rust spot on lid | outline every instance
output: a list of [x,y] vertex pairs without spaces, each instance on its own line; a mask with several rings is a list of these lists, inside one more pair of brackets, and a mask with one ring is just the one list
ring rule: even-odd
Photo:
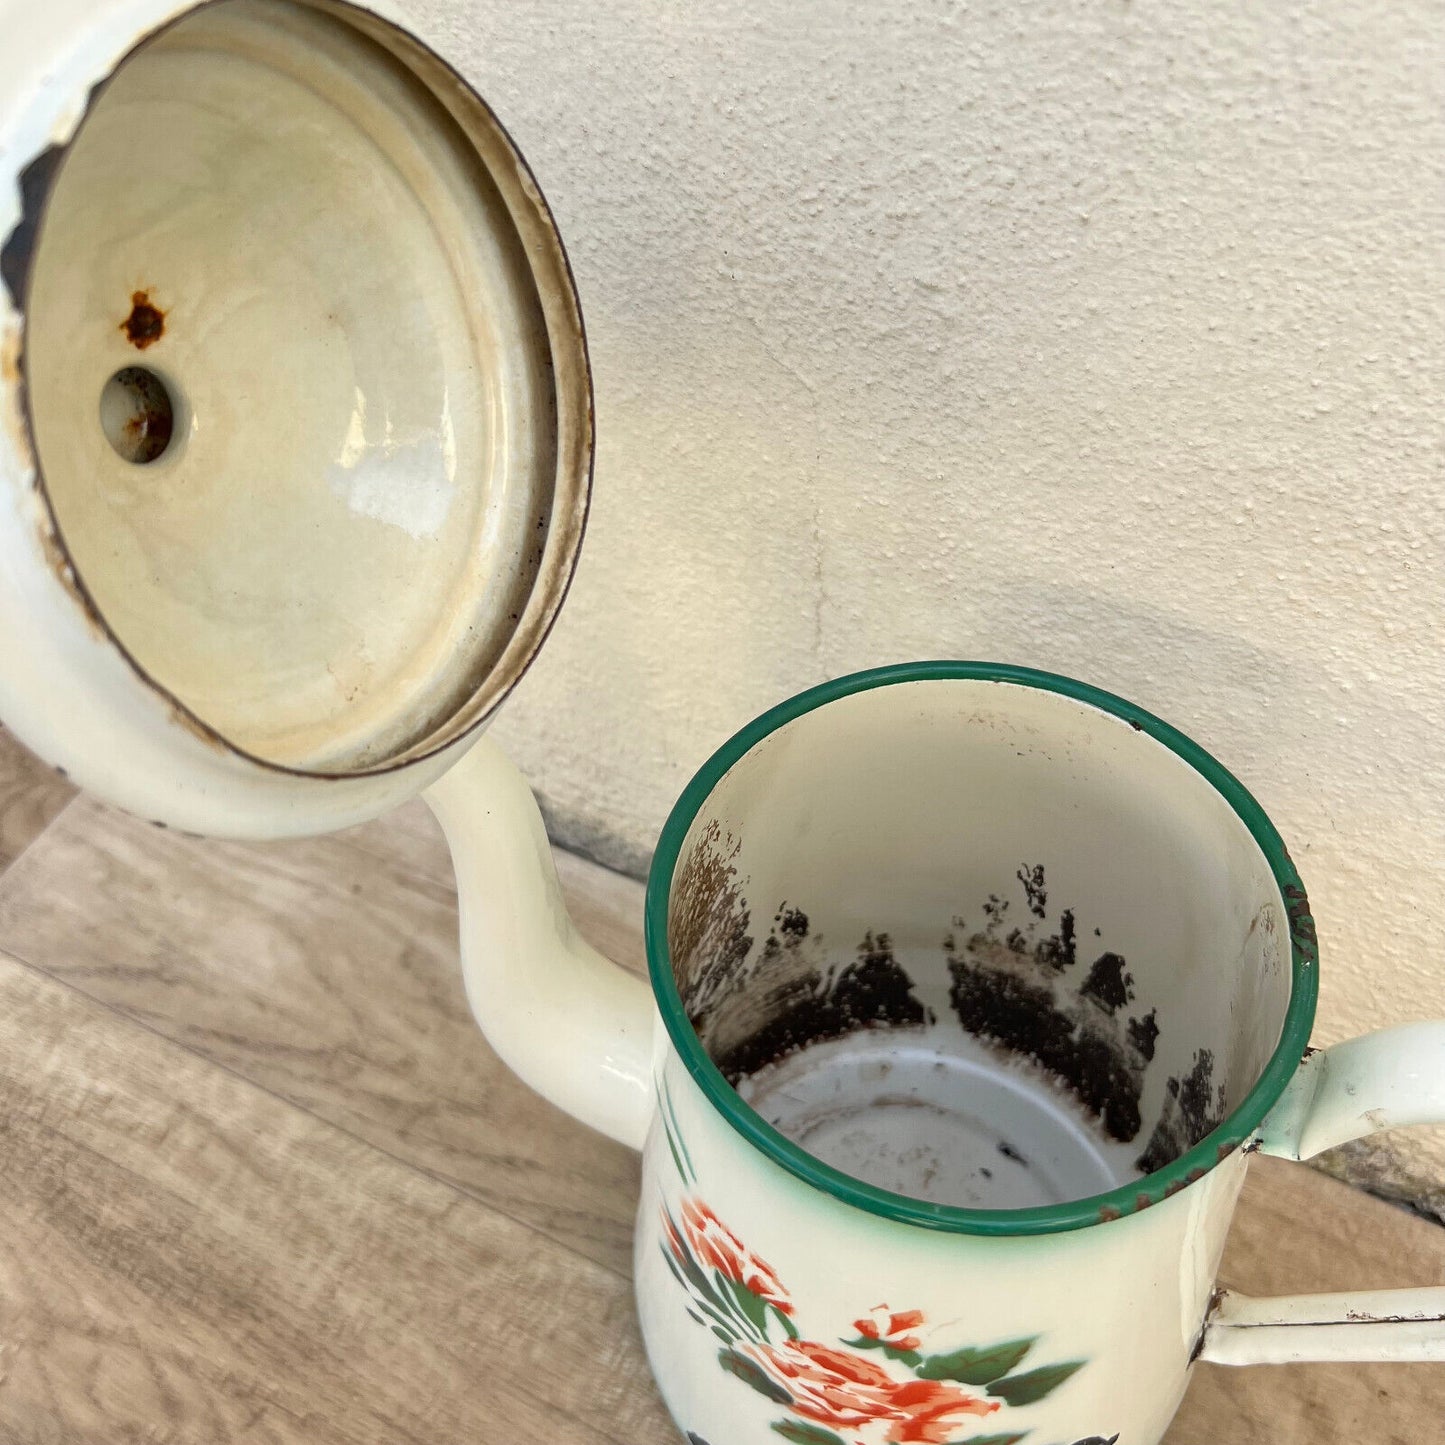
[[3,345],[0,345],[0,383],[7,387],[18,386],[23,380],[20,363],[21,343],[19,328],[7,329]]
[[22,465],[35,466],[35,460],[25,416],[24,397],[25,382],[22,365],[22,333],[18,326],[6,328],[4,335],[0,339],[0,394],[0,423]]
[[230,751],[230,745],[215,730],[192,714],[177,700],[168,698],[169,706],[168,710],[171,721],[210,747],[223,753]]
[[1120,1211],[1112,1206],[1105,1205],[1100,1207],[1099,1212],[1099,1217],[1101,1222],[1114,1222],[1122,1217]]
[[78,607],[92,636],[102,640],[110,641],[110,633],[96,606],[78,580],[72,562],[51,522],[46,518],[37,529],[38,540],[47,566]]
[[1135,1205],[1136,1212],[1142,1211],[1152,1206],[1154,1201],[1147,1193],[1141,1192],[1136,1196]]
[[132,310],[120,327],[129,342],[138,349],[144,350],[163,336],[166,314],[153,304],[148,291],[138,290],[131,295]]

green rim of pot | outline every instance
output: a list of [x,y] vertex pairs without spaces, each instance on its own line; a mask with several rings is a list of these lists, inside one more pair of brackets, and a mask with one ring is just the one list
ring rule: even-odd
[[[876,668],[826,682],[779,704],[741,729],[712,755],[683,791],[664,826],[649,874],[645,918],[646,944],[653,989],[673,1045],[706,1098],[746,1141],[795,1177],[840,1201],[886,1219],[937,1230],[989,1236],[1020,1236],[1061,1232],[1107,1222],[1159,1202],[1202,1177],[1253,1136],[1299,1066],[1312,1029],[1318,988],[1315,932],[1303,886],[1279,834],[1250,792],[1207,752],[1171,726],[1122,698],[1066,677],[1009,665],[956,661],[931,661]],[[676,984],[667,938],[669,895],[682,844],[703,804],[729,769],[766,737],[800,716],[852,694],[894,685],[939,680],[972,680],[1030,687],[1072,698],[1118,718],[1157,739],[1201,775],[1231,806],[1265,855],[1291,926],[1292,991],[1279,1042],[1257,1082],[1229,1117],[1186,1154],[1153,1173],[1108,1192],[1056,1205],[1010,1210],[982,1210],[932,1204],[869,1185],[817,1160],[767,1123],[744,1102],[708,1057],[686,1016]]]

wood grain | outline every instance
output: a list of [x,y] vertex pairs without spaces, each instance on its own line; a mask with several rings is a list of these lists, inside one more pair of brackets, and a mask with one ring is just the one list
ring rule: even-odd
[[0,947],[336,1126],[627,1276],[637,1173],[635,1156],[552,1109],[518,1082],[487,1047],[466,1005],[457,959],[455,891],[414,863],[410,834],[399,828],[390,849],[362,849],[343,836],[264,846],[197,840],[155,828],[82,798],[0,879]]
[[13,960],[0,956],[0,1136],[7,1166],[0,1174],[0,1272],[4,1349],[0,1362],[0,1437],[9,1442],[264,1442],[281,1445],[437,1445],[443,1441],[671,1444],[672,1432],[648,1379],[625,1280],[589,1261]]
[[6,730],[0,727],[0,872],[15,860],[65,807],[75,795],[75,788],[32,754]]
[[[1311,1293],[1445,1284],[1445,1230],[1302,1166],[1256,1156],[1251,1167],[1221,1270],[1223,1281],[1247,1294]],[[1304,1365],[1237,1368],[1202,1365],[1167,1439],[1167,1445],[1302,1445],[1338,1441],[1372,1445],[1422,1445],[1445,1438],[1445,1365]]]
[[[528,1094],[496,1061],[469,1017],[456,965],[454,888],[444,843],[421,804],[333,838],[264,847],[196,841],[154,829],[80,799],[55,815],[0,877],[0,1017],[0,1441],[17,1444],[276,1445],[505,1445],[613,1440],[619,1445],[676,1445],[646,1374],[626,1283],[636,1161]],[[1255,1294],[1445,1281],[1445,1231],[1300,1167],[1256,1160],[1226,1257],[1227,1282]],[[1445,1366],[1316,1366],[1238,1370],[1201,1366],[1167,1445],[1312,1445],[1324,1441],[1425,1445],[1445,1418]],[[563,881],[584,934],[634,968],[641,964],[641,887],[562,854]]]

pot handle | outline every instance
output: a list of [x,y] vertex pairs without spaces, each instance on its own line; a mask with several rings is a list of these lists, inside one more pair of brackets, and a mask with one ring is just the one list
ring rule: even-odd
[[[1413,1124],[1445,1123],[1445,1020],[1402,1025],[1309,1054],[1254,1138],[1255,1146],[1264,1153],[1294,1160],[1304,1160],[1339,1144],[1389,1128]],[[1232,1365],[1318,1361],[1445,1361],[1445,1290],[1444,1286],[1347,1294],[1290,1296],[1256,1300],[1225,1290],[1217,1291],[1199,1354],[1203,1360]]]
[[443,830],[451,852],[459,899],[461,960],[468,1002],[486,1037],[503,1062],[538,1093],[580,1121],[637,1150],[643,1145],[652,1113],[651,1044],[654,1009],[646,983],[603,956],[580,937],[567,912],[539,808],[525,778],[485,734],[423,795]]

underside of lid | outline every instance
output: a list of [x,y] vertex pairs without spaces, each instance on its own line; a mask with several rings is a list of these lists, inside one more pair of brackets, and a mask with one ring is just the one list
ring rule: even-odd
[[534,656],[562,600],[580,542],[591,470],[591,392],[580,315],[561,243],[534,182],[496,118],[452,70],[405,32],[352,5],[275,0],[215,0],[152,35],[98,89],[43,198],[25,292],[23,365],[29,420],[44,493],[78,586],[142,677],[230,747],[277,768],[349,774],[399,765],[444,747],[491,712]]

